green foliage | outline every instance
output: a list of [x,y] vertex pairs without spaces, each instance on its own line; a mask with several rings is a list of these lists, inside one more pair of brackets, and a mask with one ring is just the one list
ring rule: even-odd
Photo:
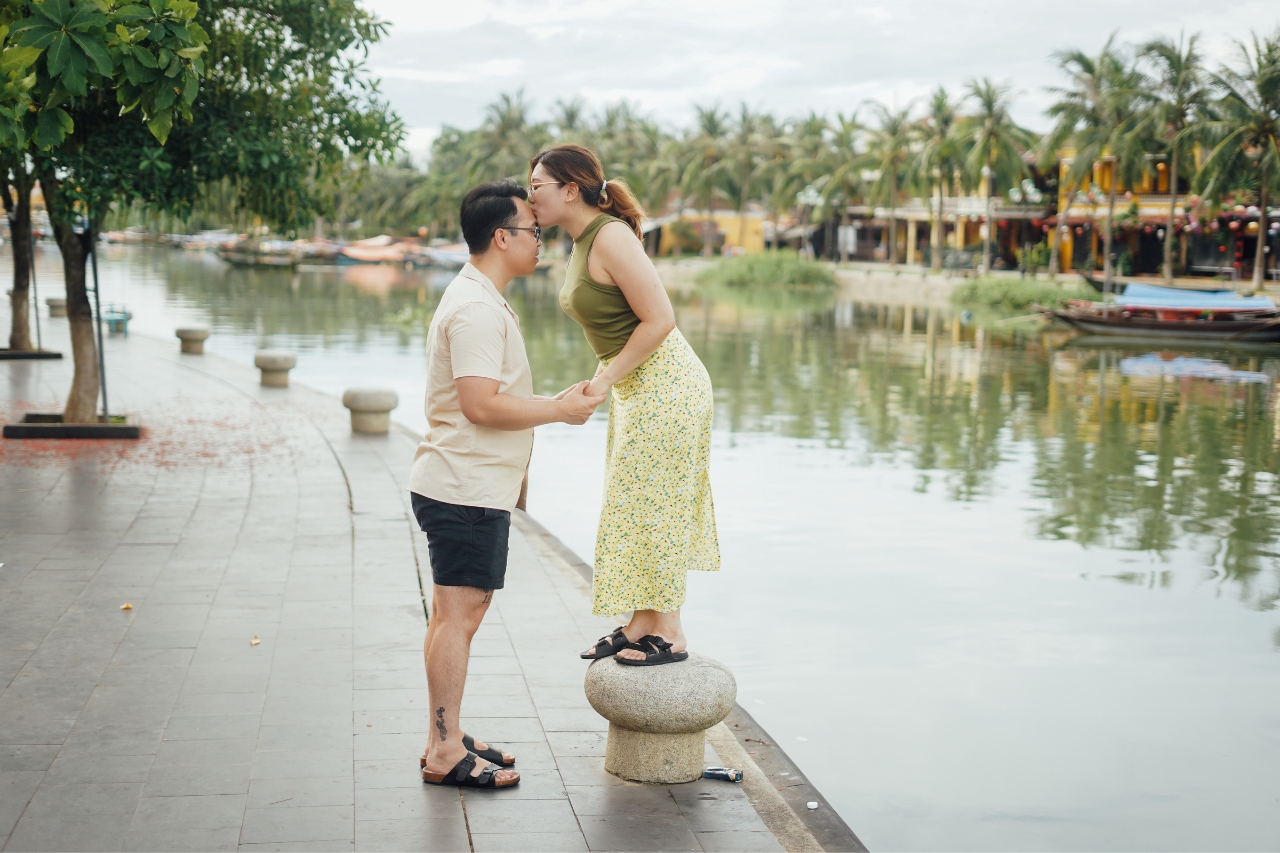
[[697,274],[698,284],[740,289],[755,287],[775,288],[793,290],[824,290],[834,288],[836,283],[834,273],[827,265],[803,258],[793,251],[780,251],[746,255],[720,260],[713,266]]
[[1020,248],[1015,251],[1019,265],[1024,268],[1033,271],[1048,266],[1051,257],[1052,251],[1047,241],[1042,241],[1034,245],[1027,251]]
[[965,307],[984,307],[1010,309],[1025,309],[1037,306],[1048,308],[1060,307],[1069,300],[1087,297],[1074,284],[1062,286],[1053,283],[1013,278],[978,278],[967,281],[953,289],[950,298],[953,305]]

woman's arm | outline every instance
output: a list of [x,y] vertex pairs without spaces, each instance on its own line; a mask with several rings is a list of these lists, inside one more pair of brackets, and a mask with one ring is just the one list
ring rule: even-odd
[[588,261],[588,273],[599,282],[618,286],[640,322],[624,347],[608,366],[594,377],[585,393],[589,396],[602,395],[655,352],[675,327],[674,311],[658,275],[642,244],[624,223],[610,222],[601,229],[594,242]]

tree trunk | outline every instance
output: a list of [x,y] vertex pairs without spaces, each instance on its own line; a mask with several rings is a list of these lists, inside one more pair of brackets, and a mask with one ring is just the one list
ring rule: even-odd
[[87,293],[85,272],[87,253],[91,246],[91,234],[77,234],[71,225],[74,212],[61,196],[61,184],[51,171],[40,170],[38,175],[56,240],[63,260],[68,322],[70,328],[74,373],[63,415],[65,423],[96,423],[100,384],[99,361],[94,332],[94,317]]
[[1178,166],[1178,148],[1176,144],[1172,146],[1169,180],[1170,202],[1167,218],[1163,251],[1163,275],[1166,283],[1172,283],[1173,275],[1173,246],[1175,222],[1175,215],[1174,211],[1176,206]]
[[985,203],[984,207],[985,217],[985,223],[983,243],[983,252],[982,271],[983,275],[988,275],[991,270],[991,248],[994,225],[992,218],[992,202],[991,189],[992,175],[988,174],[985,179]]
[[9,350],[26,351],[33,349],[30,332],[30,276],[33,250],[30,209],[31,177],[25,170],[23,162],[19,159],[12,164],[12,187],[16,192],[16,201],[11,199],[9,182],[5,181],[3,187],[3,202],[10,221],[10,230],[13,249],[13,283],[11,299],[11,331],[9,341]]
[[1112,255],[1113,237],[1113,222],[1116,182],[1116,171],[1113,164],[1108,195],[1108,207],[1104,235],[1104,295],[1114,291],[1113,276],[1114,272]]
[[1268,235],[1268,202],[1266,184],[1267,175],[1260,175],[1261,179],[1259,189],[1259,215],[1254,267],[1252,280],[1253,288],[1258,291],[1263,288],[1265,284],[1266,247]]
[[933,272],[942,270],[943,252],[943,243],[944,189],[943,182],[939,180],[937,190],[937,211],[932,226],[930,238],[931,248],[931,258],[930,265]]
[[896,268],[897,259],[896,244],[896,199],[897,191],[896,172],[891,172],[891,194],[889,202],[889,251],[888,256],[891,269]]

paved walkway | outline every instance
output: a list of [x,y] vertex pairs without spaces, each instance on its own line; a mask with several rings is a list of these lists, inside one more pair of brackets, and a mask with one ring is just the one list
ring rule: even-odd
[[[134,336],[108,343],[112,408],[140,415],[145,431],[141,441],[3,441],[0,450],[0,844],[4,850],[770,850],[819,849],[790,812],[772,814],[769,828],[742,786],[705,781],[671,787],[628,784],[603,772],[606,723],[585,702],[578,651],[614,625],[590,616],[585,583],[524,519],[512,533],[510,576],[474,642],[463,715],[466,730],[516,753],[523,783],[511,792],[466,792],[422,785],[416,763],[430,726],[420,648],[425,626],[418,571],[427,577],[425,540],[410,522],[405,483],[414,440],[396,431],[385,437],[352,436],[345,410],[334,400],[303,388],[261,389],[254,369],[213,356],[180,356],[177,343]],[[70,362],[0,362],[0,415],[60,410],[70,376]],[[720,742],[730,760],[743,757],[730,737]],[[57,321],[45,335],[59,345]]]

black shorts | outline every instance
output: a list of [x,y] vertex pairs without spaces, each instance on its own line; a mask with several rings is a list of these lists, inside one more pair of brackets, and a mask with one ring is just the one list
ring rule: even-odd
[[434,583],[443,586],[468,586],[486,590],[503,589],[507,563],[510,522],[510,511],[445,503],[411,492],[412,508],[420,527],[427,535],[430,561]]

